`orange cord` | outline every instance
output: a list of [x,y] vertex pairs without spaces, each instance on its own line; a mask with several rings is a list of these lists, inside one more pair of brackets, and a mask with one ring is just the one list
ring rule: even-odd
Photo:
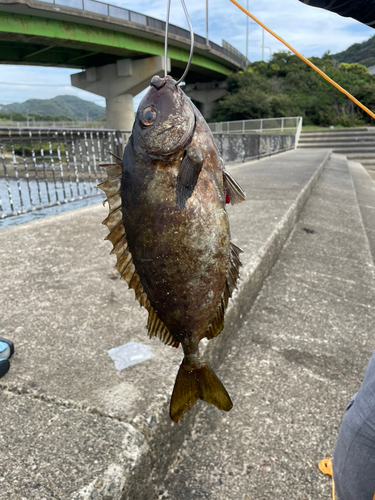
[[320,461],[318,465],[320,471],[324,474],[328,475],[332,477],[332,500],[336,500],[335,491],[335,485],[333,477],[332,462],[332,461],[328,456],[327,458]]
[[287,47],[302,60],[316,71],[326,80],[338,89],[373,118],[375,119],[375,114],[365,106],[347,91],[339,85],[321,70],[310,61],[297,51],[290,45],[279,36],[266,26],[259,20],[243,7],[235,0],[231,0],[229,1],[238,7],[238,8],[257,23],[264,29]]
[[331,476],[333,475],[332,466],[332,461],[328,456],[327,458],[320,461],[318,465],[320,471],[324,474]]

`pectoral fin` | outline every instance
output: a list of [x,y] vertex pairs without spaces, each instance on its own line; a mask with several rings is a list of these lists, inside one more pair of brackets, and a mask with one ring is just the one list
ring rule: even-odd
[[229,197],[231,204],[236,204],[245,201],[246,197],[245,193],[241,187],[233,177],[224,169],[223,172],[223,178],[224,188]]
[[184,209],[187,199],[192,195],[200,173],[203,163],[203,157],[200,150],[196,148],[189,147],[186,152],[181,164],[177,180],[176,196],[177,206],[181,211]]

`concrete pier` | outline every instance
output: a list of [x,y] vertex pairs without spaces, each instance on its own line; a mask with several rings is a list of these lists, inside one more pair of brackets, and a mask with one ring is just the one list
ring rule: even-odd
[[201,112],[205,119],[209,119],[212,117],[218,100],[227,93],[226,85],[226,81],[214,81],[212,82],[199,82],[186,85],[183,89],[186,94],[193,100],[199,104]]
[[[134,119],[133,97],[149,86],[151,78],[155,75],[164,76],[164,58],[159,56],[136,60],[126,59],[118,60],[115,64],[111,64],[99,67],[92,67],[82,72],[71,75],[71,81],[72,85],[86,91],[102,96],[106,98],[106,111],[107,127],[112,129],[123,130],[131,130],[133,125]],[[170,69],[170,59],[168,59],[168,72]]]

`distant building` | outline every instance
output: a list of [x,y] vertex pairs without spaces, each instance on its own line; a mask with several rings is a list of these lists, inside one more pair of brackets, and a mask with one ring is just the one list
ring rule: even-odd
[[368,67],[367,69],[371,75],[375,76],[375,65]]

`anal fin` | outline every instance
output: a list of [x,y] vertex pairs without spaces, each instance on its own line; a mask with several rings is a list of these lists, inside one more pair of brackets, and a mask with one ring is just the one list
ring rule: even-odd
[[224,318],[225,312],[229,299],[232,295],[235,288],[237,288],[237,283],[239,276],[239,270],[242,265],[242,263],[239,257],[243,250],[232,242],[230,242],[229,253],[229,261],[226,276],[226,280],[221,302],[219,306],[214,320],[207,330],[206,338],[209,340],[220,334],[224,326]]
[[179,344],[175,339],[168,329],[160,319],[156,311],[150,305],[149,313],[148,322],[147,326],[150,338],[154,336],[158,337],[164,344],[173,346],[178,348]]

